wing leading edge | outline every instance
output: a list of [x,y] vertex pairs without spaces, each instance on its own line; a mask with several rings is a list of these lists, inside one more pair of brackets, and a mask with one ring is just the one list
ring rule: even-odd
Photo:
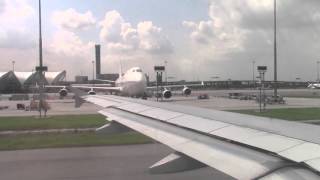
[[[190,107],[181,106],[113,96],[99,96],[85,96],[84,99],[105,108],[98,112],[104,115],[115,124],[121,124],[148,136],[168,146],[176,151],[150,168],[150,171],[161,172],[169,172],[167,166],[173,172],[191,169],[204,165],[209,166],[225,173],[237,179],[270,179],[274,178],[289,179],[319,179],[320,165],[320,149],[318,137],[320,130],[317,126],[294,123],[227,112],[215,111]],[[188,167],[181,168],[181,162]],[[291,127],[283,130],[284,126]],[[300,132],[302,129],[309,133]],[[255,123],[249,124],[253,119]]]

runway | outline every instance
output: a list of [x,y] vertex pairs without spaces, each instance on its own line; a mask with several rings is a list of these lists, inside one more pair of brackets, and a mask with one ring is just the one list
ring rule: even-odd
[[9,151],[0,151],[0,169],[1,179],[10,180],[16,180],[20,179],[31,180],[116,180],[191,180],[197,179],[202,180],[210,180],[214,179],[221,180],[227,180],[232,178],[211,168],[204,168],[196,170],[179,173],[170,174],[152,175],[147,172],[147,168],[173,151],[161,144],[149,144],[145,145],[115,146],[97,147],[75,148],[48,149]]
[[[184,105],[193,106],[212,109],[225,110],[253,109],[258,109],[258,104],[253,100],[249,100],[227,99],[228,93],[234,93],[236,92],[246,94],[257,94],[259,90],[247,89],[241,90],[216,90],[194,91],[191,96],[186,97],[181,95],[180,91],[175,92],[176,95],[169,99],[164,101],[167,102],[174,103]],[[279,94],[285,97],[286,104],[281,104],[267,105],[267,108],[291,108],[320,107],[320,90],[316,89],[280,89]],[[74,100],[70,99],[66,99],[62,100],[47,100],[51,108],[47,114],[48,116],[53,115],[62,115],[85,114],[97,114],[97,111],[103,109],[93,104],[88,103],[84,103],[80,108],[74,108]],[[0,110],[0,116],[37,116],[39,112],[35,111],[31,111],[17,110],[16,107],[17,103],[22,103],[28,105],[31,101],[9,101],[4,99],[0,101],[0,106],[9,106],[9,108],[4,110]],[[197,95],[201,94],[206,93],[211,97],[207,100],[198,100]],[[266,93],[270,95],[272,94],[272,90],[266,90]],[[149,100],[155,100],[155,98],[149,98]]]

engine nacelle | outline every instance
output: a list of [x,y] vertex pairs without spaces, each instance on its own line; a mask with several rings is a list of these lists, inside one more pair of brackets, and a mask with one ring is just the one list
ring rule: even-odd
[[92,90],[88,91],[88,95],[96,95],[96,92],[95,91],[91,89]]
[[171,98],[172,94],[171,91],[166,89],[166,91],[165,89],[162,93],[162,96],[167,99]]
[[59,93],[60,97],[66,97],[68,94],[68,90],[64,88],[63,88],[59,90]]
[[186,86],[185,86],[182,91],[183,94],[187,96],[191,95],[192,90]]

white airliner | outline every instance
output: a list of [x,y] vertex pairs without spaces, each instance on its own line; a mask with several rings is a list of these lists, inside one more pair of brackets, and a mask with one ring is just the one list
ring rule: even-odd
[[[94,95],[96,94],[95,90],[99,90],[108,91],[108,92],[123,96],[136,97],[146,97],[147,90],[156,90],[156,87],[147,87],[147,81],[145,75],[140,67],[134,67],[127,70],[123,75],[120,71],[119,76],[119,78],[115,81],[105,80],[101,80],[114,85],[113,87],[103,86],[98,86],[76,85],[72,85],[72,87],[77,88],[86,89],[90,89],[91,90],[87,93],[90,95]],[[183,88],[182,89],[182,93],[185,95],[190,95],[191,93],[191,89],[187,86],[185,85],[171,85],[169,86],[163,86],[162,93],[161,92],[162,97],[167,98],[165,99],[171,98],[172,94],[172,92],[168,89],[174,87],[180,88],[179,87]],[[68,92],[68,90],[64,86],[59,92],[60,96],[66,96]],[[203,86],[203,82],[202,84],[192,84],[188,86],[191,86]]]

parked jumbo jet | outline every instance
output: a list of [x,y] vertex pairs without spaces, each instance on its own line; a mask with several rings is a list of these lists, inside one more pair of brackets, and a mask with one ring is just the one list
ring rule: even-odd
[[[114,133],[135,130],[158,141],[166,145],[175,151],[149,168],[151,173],[172,173],[195,169],[207,166],[216,169],[229,175],[236,179],[247,180],[252,179],[275,180],[320,180],[320,126],[314,125],[240,114],[235,113],[191,107],[167,103],[161,103],[131,98],[109,95],[95,95],[87,96],[75,96],[82,98],[103,108],[99,113],[105,116],[111,122],[97,129],[97,132]],[[78,101],[78,106],[84,101]]]
[[[105,86],[99,86],[77,85],[72,85],[72,87],[76,88],[87,89],[91,90],[87,93],[90,95],[94,95],[96,94],[95,90],[99,90],[108,91],[108,92],[117,94],[122,96],[137,97],[146,97],[147,91],[148,90],[156,90],[156,87],[148,87],[146,78],[141,68],[137,67],[134,67],[127,70],[123,75],[120,71],[119,76],[119,78],[115,81],[105,80],[101,80],[110,84],[114,84],[115,85],[111,87]],[[179,88],[180,86],[182,89],[182,93],[185,95],[191,95],[191,91],[190,86],[203,86],[203,82],[202,84],[193,84],[189,85],[190,87],[189,87],[185,85],[177,85],[163,86],[162,96],[167,99],[172,97],[172,93],[169,88],[175,87]],[[60,96],[66,96],[68,92],[65,86],[59,92]]]

